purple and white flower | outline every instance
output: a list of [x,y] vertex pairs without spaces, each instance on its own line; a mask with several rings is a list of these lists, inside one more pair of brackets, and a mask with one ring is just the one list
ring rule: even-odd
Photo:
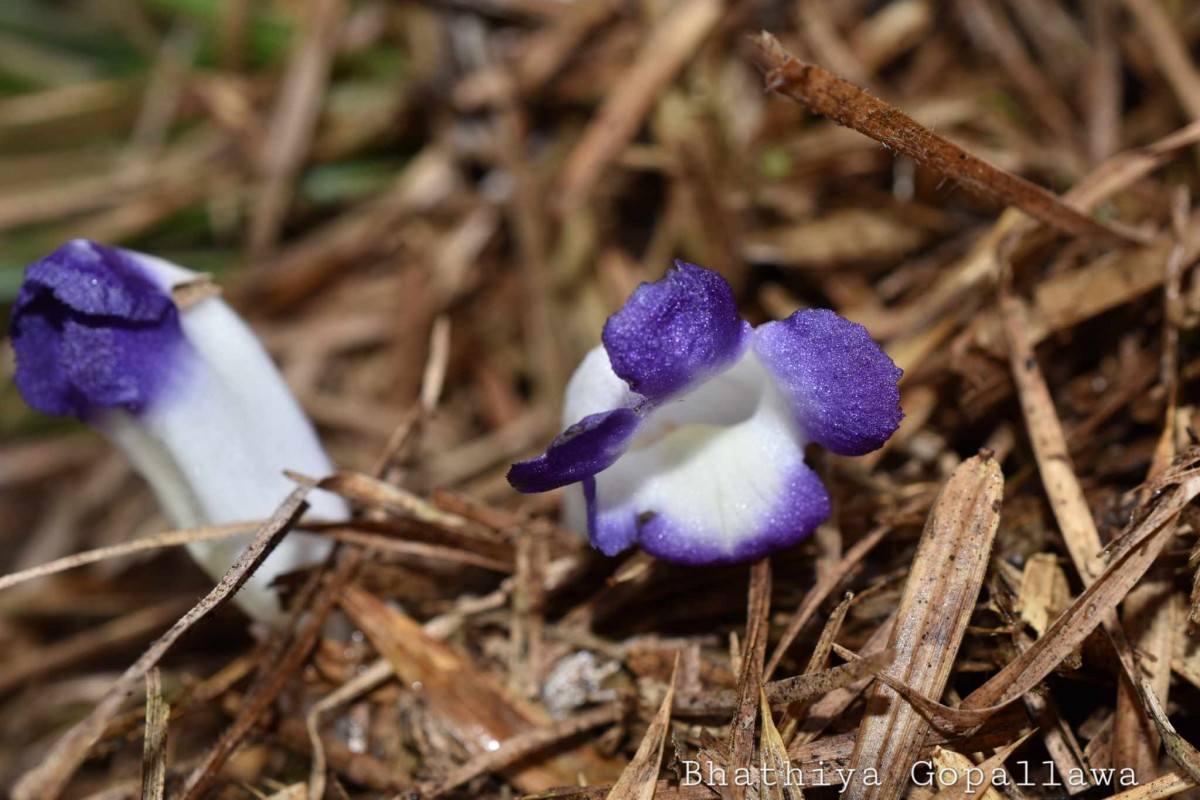
[[[179,528],[253,520],[269,516],[293,487],[282,471],[289,468],[316,476],[332,469],[312,426],[254,334],[225,302],[212,295],[180,309],[171,291],[202,276],[152,256],[75,239],[29,267],[13,310],[11,333],[17,359],[16,384],[28,404],[47,414],[77,416],[100,430],[122,450],[153,489],[167,518]],[[278,575],[318,562],[329,552],[329,541],[309,534],[290,533],[238,594],[239,603],[255,618],[270,621],[278,616],[278,604],[269,585]],[[251,537],[189,544],[193,556],[215,579],[230,567]],[[310,496],[310,511],[325,519],[343,519],[348,512],[341,498],[322,492]]]
[[902,373],[861,326],[824,309],[798,311],[789,318],[754,327],[739,317],[732,289],[718,273],[678,261],[677,268],[655,283],[642,284],[604,326],[601,345],[587,354],[566,388],[563,431],[540,457],[513,465],[507,479],[520,492],[541,492],[569,485],[564,514],[570,526],[587,531],[594,547],[611,556],[635,544],[663,560],[692,564],[740,562],[758,558],[805,539],[830,513],[829,495],[815,472],[805,463],[804,446],[814,442],[839,455],[861,455],[881,447],[902,421],[897,383]]

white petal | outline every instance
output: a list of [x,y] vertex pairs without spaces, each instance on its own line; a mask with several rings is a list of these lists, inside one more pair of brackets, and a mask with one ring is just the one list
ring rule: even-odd
[[[171,522],[181,528],[250,520],[269,516],[295,485],[282,474],[285,468],[320,477],[333,470],[312,426],[255,335],[222,299],[210,296],[181,311],[181,326],[190,347],[161,399],[136,417],[122,411],[109,412],[99,423],[153,486]],[[279,614],[274,592],[267,587],[278,575],[319,562],[331,549],[328,540],[308,534],[290,533],[237,597],[248,612],[263,620]],[[191,553],[214,578],[229,568],[250,537],[191,545]],[[166,289],[199,276],[163,260],[132,253]],[[311,516],[328,519],[345,519],[348,508],[338,496],[316,491],[309,498]]]
[[588,352],[569,381],[564,394],[563,427],[568,427],[589,415],[634,405],[639,398],[622,379],[614,373],[605,348],[601,345]]

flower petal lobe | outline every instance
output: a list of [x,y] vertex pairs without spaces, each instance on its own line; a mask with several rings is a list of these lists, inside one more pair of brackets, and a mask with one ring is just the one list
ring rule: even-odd
[[544,454],[536,458],[513,465],[507,476],[509,483],[522,493],[536,493],[568,485],[590,477],[612,465],[625,451],[638,428],[639,415],[636,409],[620,408],[611,411],[588,415],[577,423],[569,427],[553,441]]
[[622,308],[609,318],[603,330],[602,338],[614,371],[636,392],[656,402],[666,399],[730,365],[743,351],[749,339],[750,326],[739,317],[735,298],[729,285],[718,273],[678,260],[675,268],[659,281],[640,285]]
[[659,514],[647,518],[641,525],[640,541],[644,550],[657,558],[674,563],[693,564],[746,563],[789,547],[807,538],[830,515],[830,500],[825,487],[815,472],[801,461],[788,470],[777,500],[767,508],[753,535],[740,540],[729,550],[713,544],[712,539],[697,536],[697,531],[668,514]]
[[138,413],[153,401],[170,376],[173,354],[185,343],[176,308],[170,297],[124,252],[77,239],[30,266],[13,309],[11,332],[17,359],[15,381],[23,397],[33,407],[47,414],[84,416],[98,409],[121,408]]
[[894,433],[903,417],[899,404],[898,381],[902,373],[862,326],[845,319],[828,309],[800,310],[787,319],[765,324],[756,329],[754,348],[791,404],[805,437],[840,455],[861,455],[877,449]]

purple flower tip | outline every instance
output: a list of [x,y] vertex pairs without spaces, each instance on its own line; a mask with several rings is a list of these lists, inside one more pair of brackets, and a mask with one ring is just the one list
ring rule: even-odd
[[740,355],[749,336],[749,326],[739,316],[733,290],[720,274],[683,261],[676,261],[675,268],[659,281],[641,284],[622,308],[611,316],[604,327],[602,337],[614,371],[638,394],[656,400],[663,400],[689,387],[702,377],[727,367]]
[[15,383],[28,404],[42,413],[83,417],[96,410],[115,407],[139,413],[153,400],[166,381],[175,349],[184,343],[177,310],[170,295],[153,280],[130,253],[84,240],[74,240],[29,266],[14,306],[10,331],[17,360]]
[[756,329],[755,348],[758,356],[772,373],[780,389],[791,399],[798,419],[808,438],[835,453],[853,456],[865,454],[881,447],[897,429],[903,418],[898,383],[903,373],[875,343],[865,328],[826,309],[810,309],[797,312],[787,319],[765,324]]
[[603,413],[591,415],[570,427],[557,437],[541,457],[512,465],[507,477],[512,486],[523,493],[543,492],[579,481],[607,468],[620,457],[638,426],[638,414],[635,409],[622,408]]

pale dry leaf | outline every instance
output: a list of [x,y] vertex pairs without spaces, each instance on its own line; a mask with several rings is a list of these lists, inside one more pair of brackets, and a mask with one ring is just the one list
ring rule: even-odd
[[[926,696],[941,697],[980,591],[999,522],[1004,483],[1000,467],[988,453],[963,461],[943,487],[928,517],[897,612],[897,622],[887,646],[896,653],[892,665],[882,673],[907,683]],[[867,714],[859,729],[851,764],[856,771],[847,789],[847,800],[897,797],[909,778],[911,768],[929,730],[929,723],[888,685],[877,684],[868,700]],[[880,779],[869,786],[865,777],[871,769]]]

